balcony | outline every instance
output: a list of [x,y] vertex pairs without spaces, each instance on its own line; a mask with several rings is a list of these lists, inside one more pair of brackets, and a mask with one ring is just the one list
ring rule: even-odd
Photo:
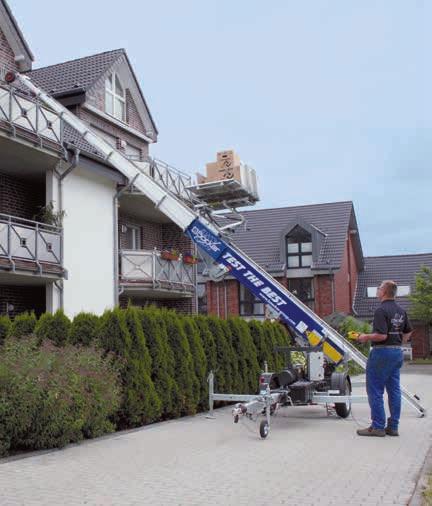
[[61,228],[42,223],[6,215],[0,213],[0,280],[6,280],[5,276],[9,277],[11,273],[18,275],[33,275],[40,279],[41,277],[50,278],[61,278],[66,276],[63,267],[63,232]]
[[63,123],[60,117],[54,112],[42,104],[36,99],[11,86],[0,85],[0,129],[6,130],[8,134],[35,143],[41,147],[45,147],[52,148],[58,151],[62,151],[63,131]]
[[182,259],[176,260],[166,260],[161,257],[161,252],[156,250],[122,250],[120,255],[121,259],[121,267],[120,284],[123,293],[127,295],[146,296],[159,299],[166,298],[170,298],[191,297],[195,292],[196,266],[183,263]]

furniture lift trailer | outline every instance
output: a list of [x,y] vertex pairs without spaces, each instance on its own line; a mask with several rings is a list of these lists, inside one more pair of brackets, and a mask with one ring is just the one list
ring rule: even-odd
[[[297,342],[314,348],[324,355],[328,364],[332,364],[333,368],[345,361],[352,360],[364,369],[366,365],[366,357],[350,343],[230,241],[227,230],[234,228],[235,224],[220,226],[212,216],[212,210],[201,205],[193,209],[183,201],[151,178],[136,164],[96,134],[82,121],[56,100],[37,87],[27,76],[9,71],[4,80],[11,85],[15,80],[74,129],[134,186],[154,203],[155,207],[181,228],[203,252],[213,259],[213,280],[221,279],[228,273],[235,278],[263,302],[271,307],[278,316],[290,329],[295,336]],[[263,410],[267,413],[267,427],[263,424],[262,435],[267,435],[269,424],[269,414],[276,405],[293,399],[294,382],[287,381],[289,370],[269,376],[267,372],[263,376],[259,396],[238,396],[233,400],[246,401],[246,404],[237,406],[237,414]],[[310,402],[328,402],[330,398],[336,406],[348,403],[353,399],[348,388],[349,379],[346,375],[343,380],[338,381],[336,389],[324,387],[332,387],[331,375],[323,378],[324,382],[320,387],[310,375],[311,368],[308,373],[310,377],[297,377],[296,381],[311,381],[315,384],[312,389],[304,385],[309,397],[302,396]],[[402,396],[405,402],[422,417],[426,413],[418,398],[402,387]],[[309,362],[318,360],[314,350],[308,351]],[[21,111],[21,115],[25,116],[32,111]],[[217,400],[217,396],[226,394],[214,394],[212,399]]]

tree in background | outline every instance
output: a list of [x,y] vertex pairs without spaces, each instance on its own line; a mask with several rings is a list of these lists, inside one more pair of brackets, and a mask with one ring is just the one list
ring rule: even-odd
[[409,297],[412,303],[412,306],[410,312],[410,316],[414,319],[423,321],[428,324],[432,324],[432,269],[426,266],[422,266],[421,270],[416,274],[415,281],[415,287],[413,292]]

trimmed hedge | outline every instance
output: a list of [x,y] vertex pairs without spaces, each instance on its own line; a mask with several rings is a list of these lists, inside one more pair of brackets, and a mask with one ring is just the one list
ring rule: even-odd
[[[186,316],[167,309],[160,309],[153,306],[140,309],[131,306],[124,310],[117,308],[107,311],[100,317],[87,313],[80,313],[71,321],[59,310],[53,315],[44,313],[37,322],[35,315],[27,313],[16,317],[12,322],[6,317],[0,317],[0,344],[7,335],[5,343],[0,352],[8,354],[7,367],[0,369],[0,385],[7,393],[0,404],[0,422],[3,453],[12,450],[60,446],[84,437],[93,437],[109,430],[130,428],[161,420],[193,414],[208,408],[208,375],[211,370],[215,373],[215,388],[217,392],[256,393],[258,389],[258,377],[266,362],[270,371],[284,368],[283,355],[274,353],[275,345],[288,345],[290,339],[280,324],[266,322],[247,322],[240,318],[220,319],[214,316]],[[106,388],[113,388],[113,396],[108,398],[105,386],[100,383],[103,377],[107,378]],[[16,371],[11,370],[13,352],[18,365]],[[78,364],[83,364],[84,378],[80,377]],[[113,386],[112,371],[116,371],[116,386]],[[93,376],[87,371],[94,369],[94,384],[90,380]],[[83,385],[87,388],[84,400]]]

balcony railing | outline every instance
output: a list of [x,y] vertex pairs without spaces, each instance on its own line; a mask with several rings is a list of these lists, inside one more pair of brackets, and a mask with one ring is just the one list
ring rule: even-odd
[[156,250],[121,250],[121,282],[128,284],[142,284],[151,285],[153,289],[161,288],[193,293],[195,288],[195,270],[194,265],[184,263],[181,259],[172,261],[161,258],[161,252]]
[[5,127],[14,135],[30,138],[30,140],[38,140],[41,145],[47,144],[47,143],[56,145],[57,149],[62,145],[63,135],[63,123],[60,117],[33,97],[27,96],[19,90],[11,86],[0,85],[0,127]]
[[147,161],[135,162],[135,164],[142,172],[151,177],[158,183],[166,189],[177,196],[190,202],[192,196],[191,192],[186,188],[192,185],[192,178],[187,174],[158,159],[148,159]]
[[0,267],[13,271],[20,270],[31,270],[41,275],[44,273],[53,273],[63,275],[63,232],[61,228],[46,224],[11,216],[4,214],[0,214]]

